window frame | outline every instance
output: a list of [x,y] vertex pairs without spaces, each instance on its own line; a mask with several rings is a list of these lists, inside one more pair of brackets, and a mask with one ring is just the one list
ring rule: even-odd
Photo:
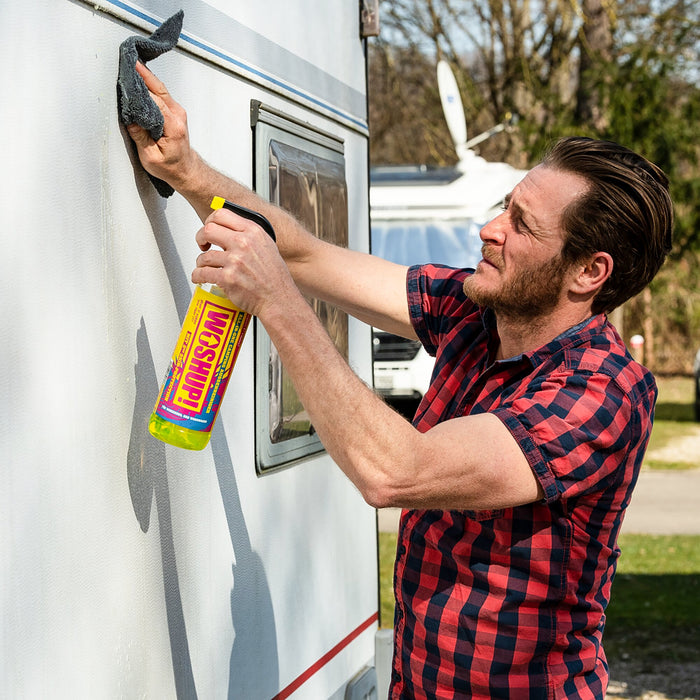
[[[302,151],[306,155],[331,161],[341,166],[347,206],[347,175],[343,140],[254,100],[251,104],[251,125],[253,132],[254,189],[263,198],[271,202],[270,169],[271,161],[270,156],[271,144],[274,140],[284,146]],[[270,391],[273,373],[281,383],[282,367],[275,373],[270,362],[272,344],[266,330],[256,319],[254,324],[255,344],[255,398],[256,467],[259,474],[271,472],[322,452],[324,448],[311,425],[311,432],[277,442],[272,441],[270,428],[271,410]],[[348,213],[346,208],[346,222]]]

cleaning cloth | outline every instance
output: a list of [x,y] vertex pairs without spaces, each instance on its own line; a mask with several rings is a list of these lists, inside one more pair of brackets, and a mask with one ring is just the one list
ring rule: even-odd
[[[184,12],[182,9],[164,22],[150,37],[134,36],[128,38],[120,45],[119,56],[119,71],[117,85],[118,108],[121,121],[126,125],[135,123],[147,130],[152,138],[157,141],[163,134],[164,120],[160,109],[152,99],[142,78],[135,70],[136,63],[139,59],[144,64],[173,48],[177,43],[182,27]],[[159,194],[164,197],[169,197],[174,191],[172,187],[162,180],[148,174]]]

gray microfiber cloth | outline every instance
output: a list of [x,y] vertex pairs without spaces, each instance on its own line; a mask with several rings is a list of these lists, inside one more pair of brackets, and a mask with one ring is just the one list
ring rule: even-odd
[[[153,139],[157,141],[163,134],[164,120],[161,111],[152,99],[142,78],[135,70],[136,63],[139,59],[144,64],[173,48],[177,43],[182,27],[184,12],[180,10],[161,25],[150,37],[134,36],[128,38],[120,45],[119,70],[117,85],[117,94],[119,114],[122,123],[126,125],[135,123],[148,131]],[[148,174],[159,194],[164,197],[169,197],[174,191],[172,187],[162,180]]]

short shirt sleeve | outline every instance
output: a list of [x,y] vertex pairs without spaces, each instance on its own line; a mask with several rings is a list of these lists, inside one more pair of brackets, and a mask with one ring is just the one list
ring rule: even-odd
[[572,499],[618,484],[625,479],[624,467],[629,463],[629,448],[640,443],[640,429],[637,411],[633,411],[631,398],[618,384],[613,377],[601,372],[574,371],[561,368],[528,385],[522,394],[493,411],[503,422],[517,440],[544,490],[546,502]]
[[407,292],[410,317],[415,331],[426,350],[431,356],[435,356],[442,338],[471,311],[475,311],[477,307],[465,297],[463,284],[470,271],[438,265],[424,265],[410,267],[407,276]]

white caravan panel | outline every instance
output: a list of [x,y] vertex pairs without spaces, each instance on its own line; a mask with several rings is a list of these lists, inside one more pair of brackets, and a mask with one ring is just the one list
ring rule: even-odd
[[[263,3],[148,0],[92,3],[75,0],[4,2],[0,14],[0,108],[2,168],[0,188],[2,376],[0,527],[1,608],[0,698],[310,698],[343,697],[348,680],[373,662],[377,607],[376,515],[322,450],[262,473],[256,467],[255,429],[260,407],[254,392],[257,329],[248,331],[209,448],[192,453],[162,444],[147,434],[146,422],[167,367],[192,290],[190,275],[198,250],[193,237],[201,222],[180,195],[162,199],[134,159],[129,138],[117,119],[116,88],[119,43],[133,34],[147,35],[182,6],[186,15],[179,46],[149,64],[188,111],[191,141],[209,163],[253,186],[255,140],[249,117],[253,100],[340,143],[347,190],[349,246],[368,250],[367,141],[364,49],[356,0],[269,0]],[[367,382],[372,376],[370,329],[350,320],[348,338],[350,363]]]

